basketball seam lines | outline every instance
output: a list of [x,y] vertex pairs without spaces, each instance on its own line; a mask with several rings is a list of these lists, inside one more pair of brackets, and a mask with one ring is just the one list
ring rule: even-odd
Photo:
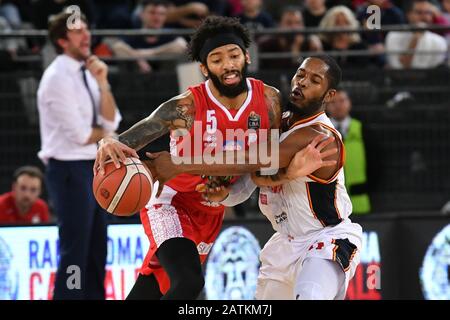
[[139,173],[138,169],[137,171],[137,168],[135,172],[132,168],[131,169],[130,171],[128,167],[132,167],[127,165],[127,170],[125,175],[111,202],[107,210],[108,212],[112,212],[117,208],[118,204],[124,193],[128,184],[134,175]]
[[[139,204],[141,199],[142,187],[142,176],[143,175],[139,174],[139,192],[138,201],[137,201],[135,206],[132,211],[133,212],[135,212],[137,207]],[[136,163],[132,160],[132,161],[135,166],[137,171],[140,172],[139,168],[138,168]]]

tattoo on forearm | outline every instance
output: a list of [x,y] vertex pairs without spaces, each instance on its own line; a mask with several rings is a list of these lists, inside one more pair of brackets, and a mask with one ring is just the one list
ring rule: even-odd
[[142,148],[146,145],[164,134],[168,132],[168,128],[164,126],[162,122],[158,121],[153,121],[148,118],[142,120],[120,135],[119,136],[119,141],[132,148],[138,150]]
[[119,141],[134,149],[139,150],[156,139],[169,132],[169,130],[182,129],[190,130],[194,122],[195,116],[195,105],[187,92],[174,98],[162,104],[148,117],[137,123],[119,136]]
[[177,128],[183,128],[189,130],[192,126],[194,121],[194,117],[193,106],[190,104],[181,104],[183,105],[178,105],[176,108],[177,115],[177,119],[173,120],[171,120],[171,125],[174,129]]

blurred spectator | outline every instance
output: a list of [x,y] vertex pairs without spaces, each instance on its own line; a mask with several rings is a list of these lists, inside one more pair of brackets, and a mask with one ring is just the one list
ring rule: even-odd
[[43,178],[43,174],[39,168],[32,166],[25,166],[19,168],[14,172],[12,186],[12,191],[11,191],[0,196],[0,224],[29,224],[48,223],[50,217],[48,207],[45,201],[39,198],[42,190]]
[[363,136],[363,129],[360,121],[351,117],[350,113],[352,105],[350,98],[345,90],[339,89],[332,102],[327,105],[327,113],[334,126],[342,135],[346,151],[346,161],[344,166],[345,180],[345,184],[352,202],[353,208],[353,213],[360,214],[364,214],[370,212],[371,208],[368,193],[366,169],[366,159],[365,146]]
[[4,17],[7,21],[11,27],[17,29],[21,27],[22,21],[18,8],[14,2],[10,0],[0,0],[0,17]]
[[[366,24],[367,20],[374,12],[367,12],[367,8],[372,5],[376,5],[380,8],[381,16],[380,22],[382,27],[384,26],[404,24],[406,23],[406,19],[402,10],[394,5],[391,0],[368,0],[366,5],[361,7],[358,11],[358,19],[362,24],[363,26],[367,28]],[[363,39],[365,39],[370,46],[377,45],[382,45],[384,48],[384,41],[385,33],[379,32],[381,33],[363,33]]]
[[[185,53],[187,47],[187,43],[183,38],[170,35],[162,35],[160,36],[141,36],[131,37],[125,41],[119,41],[112,45],[112,49],[117,56],[126,57],[133,57],[138,58],[137,62],[141,72],[151,72],[152,66],[144,59],[167,54],[180,54]],[[141,24],[143,29],[162,30],[167,19],[168,2],[163,0],[147,0],[143,2],[143,8],[140,14]]]
[[[0,40],[0,70],[3,71],[11,70],[13,60],[17,53],[18,47],[19,47],[18,43],[15,39],[9,38]],[[11,27],[6,19],[0,16],[0,31],[11,31]]]
[[[446,20],[446,25],[450,24],[450,0],[441,0],[442,13],[442,17]],[[450,47],[450,32],[448,31],[445,32],[445,37]]]
[[[367,45],[361,38],[358,33],[322,33],[320,36],[325,51],[350,51],[354,50],[363,51],[368,49]],[[319,27],[324,30],[333,30],[337,28],[359,28],[359,23],[351,10],[345,6],[337,6],[328,10],[326,14],[320,23]],[[367,67],[371,60],[366,56],[362,55],[341,55],[335,57],[336,60],[342,68],[358,68]]]
[[232,16],[237,16],[241,14],[243,10],[242,3],[241,5],[241,0],[227,0],[228,5],[227,14],[227,15]]
[[203,19],[208,16],[210,12],[207,4],[202,1],[176,0],[170,0],[171,4],[168,9],[167,22],[171,27],[192,28],[198,27]]
[[340,5],[343,5],[347,7],[353,11],[357,8],[358,5],[360,5],[360,1],[350,0],[327,0],[326,2],[326,6],[329,8]]
[[262,0],[240,0],[243,8],[243,12],[237,17],[240,19],[241,24],[245,25],[249,30],[259,30],[265,28],[271,28],[275,27],[275,23],[271,15],[267,12],[263,10],[263,4]]
[[450,0],[441,0],[442,12],[442,16],[446,19],[447,23],[450,23]]
[[303,13],[305,27],[318,27],[322,19],[325,15],[327,11],[327,8],[325,4],[325,0],[305,0],[304,4],[305,6]]
[[92,0],[93,8],[93,12],[94,20],[90,20],[89,16],[87,17],[89,20],[94,22],[95,28],[100,29],[126,29],[131,27],[131,14],[132,4],[131,0]]
[[[443,12],[439,4],[433,1],[428,1],[429,3],[430,9],[432,12],[433,16],[431,25],[432,24],[434,25],[447,26],[450,24],[449,23],[445,17]],[[447,32],[445,31],[434,31],[439,34],[443,34]]]
[[[225,0],[205,0],[207,1],[203,1],[208,7],[211,14],[224,16],[223,15],[231,14],[232,6],[234,6],[233,1]],[[239,8],[240,7],[236,8],[239,9]]]
[[33,7],[32,3],[36,0],[8,0],[15,4],[19,11],[20,16],[22,23],[28,24],[29,22],[31,25],[33,13]]
[[[388,63],[391,68],[397,69],[420,68],[418,69],[433,68],[445,62],[447,50],[447,44],[445,39],[441,36],[435,33],[429,31],[419,32],[389,32],[386,37],[386,44],[385,46],[387,51],[404,51],[413,50],[415,53],[395,54],[388,54]],[[425,0],[416,0],[411,2],[407,10],[407,17],[409,24],[417,26],[426,26],[433,23],[433,7],[429,1]]]
[[[261,52],[292,53],[292,58],[264,59],[260,62],[265,68],[286,69],[298,67],[298,60],[301,52],[320,51],[322,50],[322,45],[320,40],[316,35],[298,34],[291,34],[287,35],[281,35],[265,37],[259,44],[259,48]],[[286,30],[293,29],[304,29],[304,23],[302,13],[300,9],[295,7],[287,7],[282,11],[279,27]]]

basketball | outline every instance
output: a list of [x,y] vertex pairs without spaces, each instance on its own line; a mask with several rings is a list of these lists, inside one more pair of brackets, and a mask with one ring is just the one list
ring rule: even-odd
[[125,162],[121,164],[120,168],[116,168],[112,160],[108,161],[105,165],[105,175],[98,174],[94,176],[93,185],[94,196],[101,207],[110,213],[119,216],[130,216],[142,209],[148,202],[151,196],[153,183],[151,176],[139,159],[128,157]]

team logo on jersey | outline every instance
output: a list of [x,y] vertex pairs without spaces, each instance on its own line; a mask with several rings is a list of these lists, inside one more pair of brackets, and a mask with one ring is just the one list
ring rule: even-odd
[[426,299],[433,300],[450,300],[450,285],[449,281],[450,273],[449,267],[450,263],[450,225],[447,225],[444,229],[435,236],[425,255],[421,270],[420,271],[420,278],[422,286],[422,290]]
[[253,110],[249,115],[248,120],[248,129],[253,129],[255,130],[260,128],[261,124],[261,122],[260,115],[256,114]]
[[254,299],[254,295],[256,290],[257,278],[260,264],[259,261],[259,255],[261,248],[258,241],[250,231],[243,227],[236,226],[227,228],[220,234],[212,248],[206,267],[205,282],[206,299],[221,300],[243,300]]

